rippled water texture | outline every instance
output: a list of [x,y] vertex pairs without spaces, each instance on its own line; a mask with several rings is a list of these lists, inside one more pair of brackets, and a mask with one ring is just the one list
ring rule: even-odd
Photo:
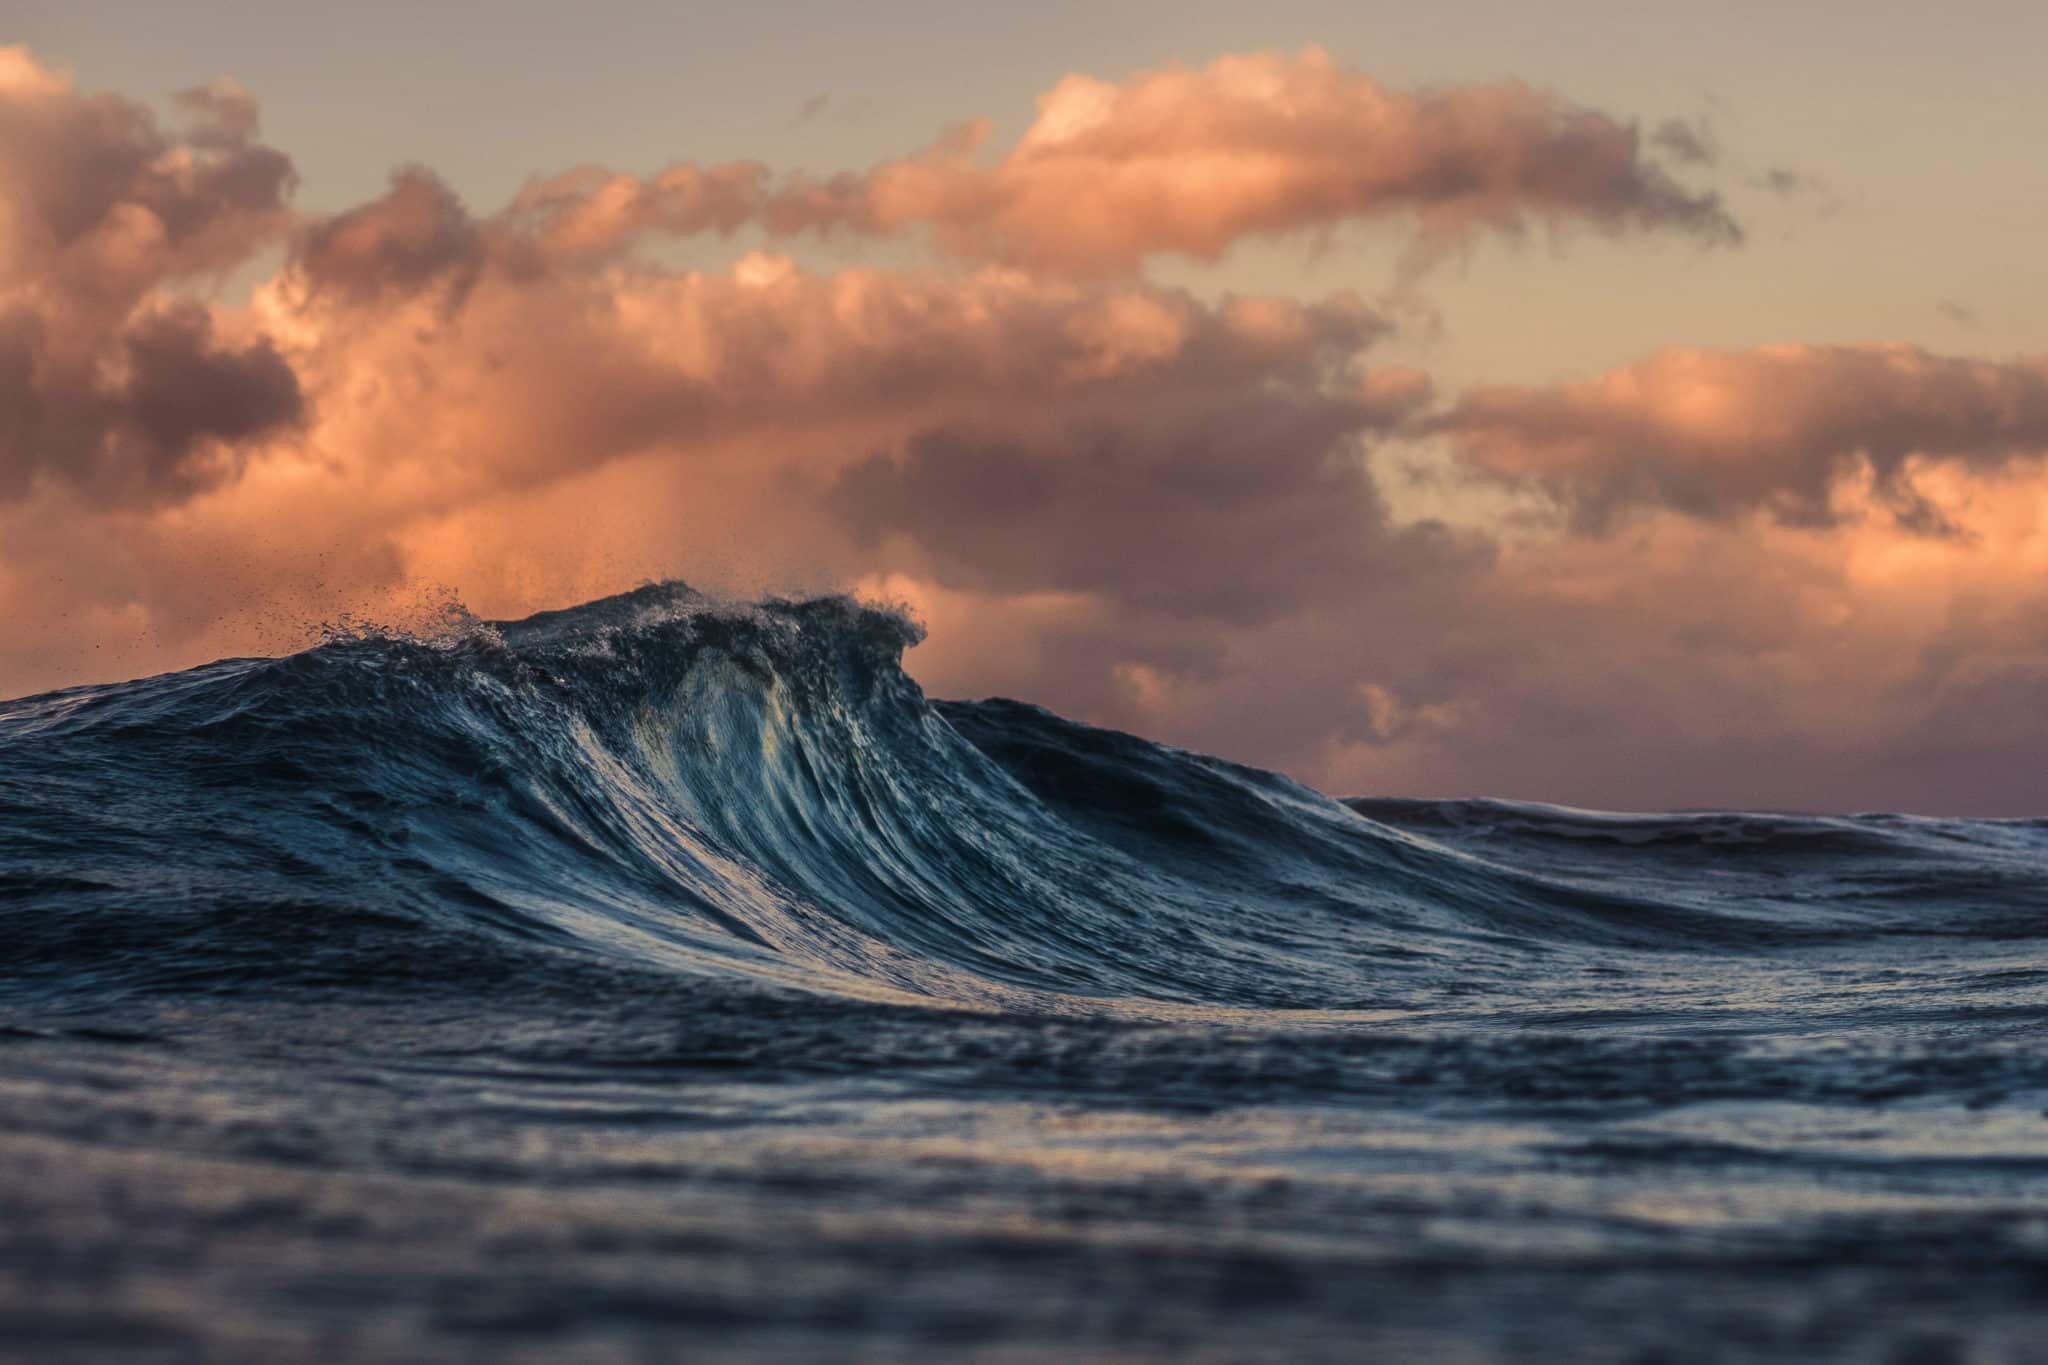
[[876,1359],[2035,1360],[2048,1357],[2048,824],[1878,817],[1614,816],[1495,802],[1335,801],[1277,776],[1079,725],[1019,702],[928,703],[898,667],[915,627],[842,599],[732,607],[671,586],[430,641],[365,633],[300,653],[0,705],[0,1356],[27,1361]]

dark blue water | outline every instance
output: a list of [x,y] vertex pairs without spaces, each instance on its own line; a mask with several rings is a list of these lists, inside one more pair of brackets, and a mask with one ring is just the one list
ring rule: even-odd
[[1021,702],[930,703],[899,668],[915,627],[845,600],[722,606],[673,586],[429,640],[362,634],[295,655],[0,703],[0,1352],[23,1361],[1147,1360],[2048,1360],[2048,823],[1751,814],[1618,816],[1486,801],[1333,800],[1278,776],[1076,724]]

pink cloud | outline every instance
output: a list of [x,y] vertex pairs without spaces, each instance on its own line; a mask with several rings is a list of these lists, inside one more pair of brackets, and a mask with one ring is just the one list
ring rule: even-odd
[[292,170],[287,157],[258,143],[255,103],[225,83],[180,97],[197,124],[183,137],[164,132],[147,108],[115,96],[82,94],[17,48],[0,48],[0,408],[0,499],[21,497],[42,481],[88,486],[110,501],[171,499],[233,475],[249,440],[291,427],[302,414],[297,377],[264,337],[227,335],[210,309],[166,289],[234,266],[285,231]]
[[1518,233],[1532,221],[1622,231],[1666,231],[1713,243],[1739,242],[1742,232],[1713,194],[1683,188],[1652,153],[1698,163],[1698,141],[1676,143],[1668,128],[1648,146],[1634,124],[1516,82],[1394,92],[1312,48],[1291,56],[1262,53],[1223,57],[1202,68],[1168,65],[1114,83],[1070,74],[1039,97],[1037,116],[1023,136],[992,163],[979,157],[991,133],[985,118],[959,124],[924,152],[856,174],[771,180],[766,168],[750,162],[703,170],[683,162],[645,181],[589,169],[535,183],[512,213],[559,250],[612,251],[642,232],[729,231],[756,218],[775,234],[842,231],[889,236],[928,228],[940,245],[963,259],[1082,274],[1122,274],[1161,254],[1214,260],[1239,240],[1319,232],[1354,222],[1395,219],[1416,223],[1427,245],[1438,246],[1482,228]]
[[783,227],[843,225],[880,233],[929,224],[948,248],[971,258],[1086,272],[1129,271],[1150,255],[1170,253],[1210,260],[1247,237],[1286,235],[1390,216],[1410,216],[1434,239],[1461,235],[1476,227],[1517,230],[1531,219],[1622,229],[1673,230],[1711,241],[1738,241],[1741,232],[1713,196],[1686,191],[1647,155],[1636,127],[1515,82],[1397,93],[1311,48],[1291,57],[1267,53],[1224,57],[1203,68],[1171,66],[1137,74],[1118,84],[1069,75],[1040,97],[1037,117],[1019,141],[991,166],[973,160],[976,138],[962,138],[856,177],[783,191],[770,213]]
[[389,191],[379,199],[305,226],[293,245],[295,274],[311,293],[335,291],[359,303],[370,304],[415,293],[436,282],[450,285],[459,293],[472,283],[484,262],[487,240],[460,200],[441,179],[422,167],[408,167],[393,174]]
[[[504,209],[476,213],[429,170],[403,169],[377,199],[322,218],[292,218],[289,161],[258,143],[255,103],[225,84],[185,97],[182,134],[122,98],[84,95],[14,50],[0,66],[0,694],[303,643],[309,623],[347,611],[405,621],[444,583],[489,615],[556,606],[671,572],[735,591],[856,586],[912,600],[934,627],[910,665],[939,694],[1005,692],[1352,791],[1477,792],[1621,805],[1758,804],[2038,810],[2048,745],[2038,721],[2048,670],[2048,508],[2042,366],[1881,346],[1666,352],[1580,385],[1473,391],[1440,406],[1428,375],[1377,362],[1391,322],[1358,299],[1209,298],[1118,273],[1144,257],[1392,212],[1442,234],[1548,217],[1721,236],[1719,210],[1657,180],[1628,127],[1514,86],[1392,95],[1321,57],[1251,58],[1054,90],[1031,133],[991,166],[944,146],[889,188],[891,168],[819,192],[892,231],[928,226],[975,261],[934,270],[814,269],[754,251],[719,269],[676,270],[627,256],[640,234],[737,231],[796,202],[752,165],[631,180],[587,169],[535,183]],[[1454,527],[1403,518],[1386,490],[1391,446],[1430,432],[1483,480],[1545,492],[1590,526],[1629,520],[1630,536],[1578,536],[1523,520]],[[207,280],[283,242],[287,260],[243,307],[198,298]],[[1339,135],[1378,111],[1374,146],[1408,159],[1373,161]],[[1214,176],[1214,201],[1188,198],[1171,162]]]
[[1740,353],[1676,348],[1587,381],[1546,388],[1484,388],[1465,394],[1437,423],[1465,465],[1493,479],[1540,488],[1586,526],[1603,526],[1630,508],[1663,507],[1708,517],[1765,511],[1790,520],[1823,521],[1837,518],[1836,497],[1843,481],[1866,477],[1899,518],[1933,529],[1940,520],[1914,486],[1915,463],[1955,462],[1986,471],[2048,454],[2048,362],[2035,358],[1995,361],[1940,355],[1901,345],[1815,347],[1784,344]]
[[767,167],[751,161],[703,169],[679,163],[646,180],[589,166],[530,182],[500,218],[500,227],[522,233],[551,255],[598,257],[616,252],[647,231],[686,237],[712,231],[729,234],[759,217],[766,205]]

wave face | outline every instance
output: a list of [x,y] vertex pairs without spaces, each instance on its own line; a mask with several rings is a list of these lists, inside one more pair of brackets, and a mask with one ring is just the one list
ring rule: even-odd
[[[2048,1272],[2048,1053],[2048,822],[1717,813],[1618,816],[1499,801],[1334,800],[1280,776],[1075,723],[1018,701],[929,702],[900,666],[920,631],[900,615],[839,598],[734,606],[669,584],[514,623],[463,622],[436,639],[352,631],[305,652],[0,704],[0,1004],[11,1074],[3,1258],[63,1255],[52,1293],[0,1294],[1,1333],[55,1358],[367,1355],[638,1359],[681,1327],[736,1354],[1257,1353],[1342,1357],[1367,1340],[1487,1358],[1542,1340],[1582,1360],[1717,1343],[1799,1359],[2030,1339],[2034,1281]],[[252,1242],[220,1232],[221,1190],[265,1208]],[[89,1214],[142,1181],[130,1228]],[[1637,1303],[1611,1338],[1572,1316]],[[208,1269],[145,1249],[202,1246]],[[377,1304],[377,1339],[346,1304]]]

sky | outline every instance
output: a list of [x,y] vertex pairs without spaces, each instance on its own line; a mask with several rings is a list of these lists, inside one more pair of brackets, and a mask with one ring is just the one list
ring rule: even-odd
[[730,594],[847,590],[907,604],[931,629],[907,666],[937,696],[1019,695],[1081,718],[1284,770],[1337,793],[1499,796],[1614,808],[1758,807],[2038,816],[2048,797],[2048,176],[2038,160],[2048,13],[1985,3],[1933,13],[1854,6],[1052,4],[998,12],[951,6],[353,5],[0,1],[0,697],[297,647],[342,615],[413,625],[452,599],[497,618],[671,577]]

